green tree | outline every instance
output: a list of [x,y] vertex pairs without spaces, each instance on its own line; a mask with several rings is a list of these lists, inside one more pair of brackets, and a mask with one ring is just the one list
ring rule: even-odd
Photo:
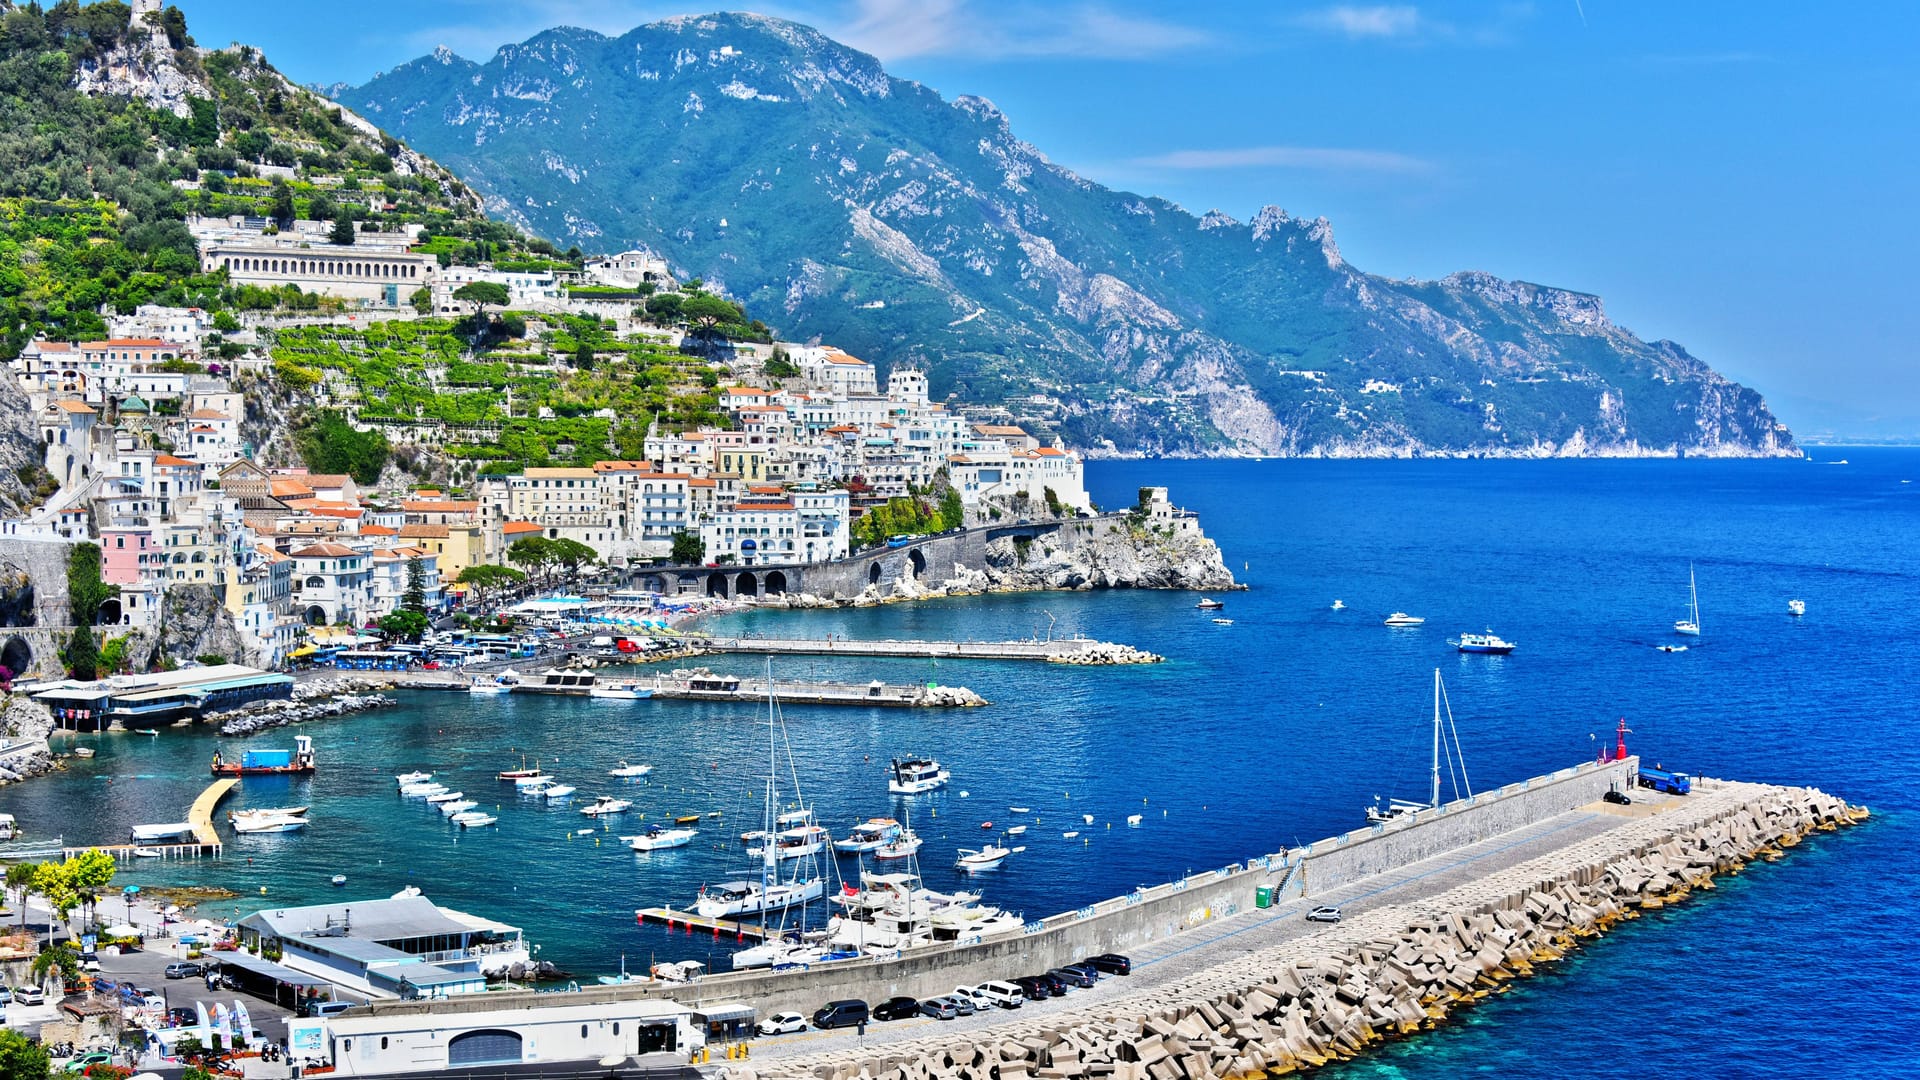
[[81,624],[73,630],[62,653],[62,658],[66,668],[71,677],[78,680],[89,681],[99,677],[100,655],[91,627]]
[[586,342],[581,342],[576,349],[573,361],[574,368],[579,371],[591,371],[595,364],[596,356],[594,348]]
[[647,314],[655,323],[664,324],[678,320],[682,305],[682,297],[676,293],[660,293],[648,297],[644,306]]
[[103,892],[111,883],[117,870],[117,864],[112,856],[95,848],[90,848],[66,860],[64,866],[68,881],[79,901],[85,908],[90,919]]
[[5,876],[5,886],[11,892],[17,895],[22,925],[25,925],[29,897],[33,894],[34,881],[37,865],[29,862],[17,862],[8,866]]
[[695,336],[707,341],[720,334],[720,329],[723,325],[743,321],[744,313],[739,306],[720,297],[705,293],[696,293],[683,301],[680,306],[680,314],[688,323]]
[[105,582],[102,576],[102,553],[98,545],[89,541],[74,545],[69,551],[67,573],[68,580],[69,614],[72,624],[78,627],[92,626],[98,622],[100,609],[105,602],[120,595],[120,585]]
[[495,564],[478,564],[464,568],[456,578],[457,583],[466,585],[473,596],[475,608],[484,606],[487,593],[519,586],[527,580],[527,574],[519,570]]
[[423,616],[426,614],[426,597],[425,593],[426,577],[424,560],[416,556],[407,561],[407,584],[402,600],[402,610],[419,613]]
[[339,246],[349,246],[355,243],[356,235],[354,221],[351,215],[343,209],[334,220],[329,239],[331,244]]
[[498,307],[504,306],[510,302],[511,295],[505,286],[495,282],[483,281],[475,281],[461,286],[453,292],[454,299],[474,304],[482,313],[488,305]]
[[57,947],[49,945],[36,955],[30,967],[30,972],[37,983],[44,983],[49,976],[57,973],[64,984],[77,983],[80,977],[79,959],[75,951],[63,944]]
[[294,432],[295,446],[310,469],[323,473],[349,473],[359,484],[370,485],[378,481],[390,454],[390,447],[384,434],[377,430],[361,431],[354,428],[338,411],[318,410],[297,422]]
[[270,203],[269,216],[283,228],[290,228],[296,216],[293,194],[290,187],[282,181],[276,181]]
[[432,314],[432,294],[430,288],[423,286],[409,294],[409,302],[419,315],[425,316]]
[[687,566],[700,565],[704,560],[705,544],[697,532],[683,530],[673,534],[670,558],[674,564]]
[[81,900],[74,888],[70,873],[64,863],[45,862],[37,865],[32,888],[45,900],[57,916],[49,925],[49,942],[51,942],[60,923],[64,923]]
[[965,522],[964,504],[958,491],[949,486],[941,497],[939,509],[939,526],[942,531],[963,526]]
[[383,616],[376,622],[379,628],[390,640],[418,641],[430,626],[427,616],[421,612],[402,609]]
[[544,579],[550,572],[555,560],[554,541],[536,536],[517,540],[507,549],[507,559]]
[[599,553],[589,545],[570,539],[559,539],[551,542],[551,561],[555,568],[562,572],[568,580],[576,579],[584,567],[596,564],[600,561]]
[[19,1031],[7,1029],[0,1032],[0,1080],[46,1080],[49,1074],[50,1062],[47,1051],[41,1044],[29,1039]]
[[788,354],[782,349],[776,347],[772,354],[763,366],[763,371],[768,377],[782,379],[796,377],[800,374],[800,370],[791,360]]

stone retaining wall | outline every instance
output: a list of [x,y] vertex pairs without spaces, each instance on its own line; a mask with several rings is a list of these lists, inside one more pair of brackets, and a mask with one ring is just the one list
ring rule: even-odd
[[1424,900],[1368,911],[1326,931],[1232,959],[1171,986],[1027,1022],[1016,1017],[992,1029],[895,1043],[873,1050],[826,1053],[730,1069],[733,1080],[999,1080],[1099,1078],[1117,1080],[1188,1080],[1287,1073],[1355,1056],[1382,1039],[1430,1028],[1459,1006],[1476,1002],[1625,918],[1678,900],[1756,857],[1774,858],[1815,829],[1830,830],[1865,818],[1865,813],[1817,790],[1703,782],[1684,804]]

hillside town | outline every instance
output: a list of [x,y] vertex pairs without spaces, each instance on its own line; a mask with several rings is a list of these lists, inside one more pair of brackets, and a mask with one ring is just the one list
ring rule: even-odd
[[[30,403],[54,490],[25,517],[0,522],[0,536],[12,544],[100,545],[102,578],[119,589],[99,622],[126,632],[152,632],[168,589],[202,585],[222,599],[255,664],[280,666],[317,626],[368,626],[395,611],[411,589],[434,617],[463,605],[463,570],[522,562],[513,545],[531,539],[584,545],[598,564],[617,568],[680,562],[748,566],[821,563],[849,556],[861,517],[898,499],[956,498],[970,519],[1091,512],[1080,455],[999,416],[979,420],[931,398],[925,373],[898,366],[882,379],[874,364],[828,345],[791,343],[733,349],[705,363],[725,423],[646,431],[643,459],[599,459],[585,465],[490,468],[458,486],[407,484],[407,474],[388,472],[376,485],[262,457],[242,432],[251,402],[238,384],[270,375],[275,319],[223,331],[200,309],[148,305],[109,319],[111,337],[90,341],[33,340],[11,366]],[[475,280],[498,284],[529,319],[599,314],[608,301],[592,292],[576,300],[568,287],[605,291],[671,284],[666,265],[643,251],[584,260],[584,271],[565,276],[453,266],[408,254],[403,240],[362,239],[343,247],[309,247],[319,221],[270,236],[259,222],[194,223],[204,262],[243,283],[286,285],[339,300],[355,318],[466,317],[477,307],[454,294]],[[348,404],[346,419],[361,431],[377,427]],[[765,375],[772,355],[781,357],[783,378]],[[429,303],[408,303],[414,289],[426,289]]]

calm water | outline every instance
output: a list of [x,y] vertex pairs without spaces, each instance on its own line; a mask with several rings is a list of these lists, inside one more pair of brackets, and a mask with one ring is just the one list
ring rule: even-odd
[[[787,708],[801,789],[835,831],[873,814],[912,812],[931,883],[952,885],[952,852],[981,838],[981,823],[1028,823],[1027,851],[981,882],[990,902],[1035,916],[1352,827],[1373,795],[1423,792],[1431,670],[1443,671],[1475,786],[1490,787],[1587,758],[1624,715],[1636,753],[1696,773],[1821,786],[1876,809],[1871,828],[1820,842],[1682,909],[1640,922],[1451,1029],[1343,1070],[1365,1076],[1616,1076],[1652,1059],[1676,1075],[1911,1075],[1920,1061],[1904,1032],[1920,1014],[1912,939],[1916,787],[1913,615],[1919,603],[1920,482],[1920,452],[1848,449],[1849,465],[1730,462],[1247,462],[1101,463],[1089,469],[1096,500],[1125,505],[1141,483],[1164,483],[1203,520],[1251,591],[1225,595],[1234,626],[1215,626],[1186,593],[1044,594],[817,613],[748,612],[725,620],[738,629],[860,636],[999,637],[1081,633],[1154,649],[1170,661],[1147,669],[1065,669],[1023,664],[787,660],[775,674],[966,684],[994,702],[987,709],[947,712]],[[728,944],[633,925],[635,906],[688,902],[699,885],[747,870],[734,834],[758,824],[767,730],[751,707],[414,695],[395,711],[313,726],[324,768],[311,782],[247,780],[231,806],[312,803],[308,834],[234,839],[224,862],[141,867],[125,881],[221,883],[248,895],[219,913],[278,903],[386,895],[411,882],[440,902],[524,924],[548,957],[585,976],[652,959],[707,958]],[[121,840],[132,823],[177,820],[203,784],[215,736],[169,732],[160,738],[104,736],[98,757],[64,775],[0,791],[0,808],[71,841]],[[529,752],[588,796],[617,788],[604,772],[620,758],[654,763],[654,776],[628,790],[637,811],[604,835],[569,836],[590,823],[573,809],[522,802],[491,777]],[[431,809],[395,797],[393,773],[422,767],[501,812],[499,828],[461,835]],[[636,856],[613,838],[663,814],[719,811],[694,848]],[[881,765],[910,751],[936,755],[956,772],[951,792],[907,801],[888,798]],[[1657,652],[1686,606],[1688,561],[1697,567],[1705,637],[1685,654]],[[1521,646],[1510,658],[1458,657],[1443,638],[1487,626]],[[1385,630],[1379,620],[1394,609],[1428,617],[1420,630]],[[223,747],[292,745],[287,730]],[[1804,620],[1786,615],[1789,597],[1808,602]]]

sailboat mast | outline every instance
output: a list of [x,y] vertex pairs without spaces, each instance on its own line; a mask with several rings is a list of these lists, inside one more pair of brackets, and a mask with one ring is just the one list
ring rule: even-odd
[[1690,594],[1692,610],[1692,618],[1696,631],[1700,631],[1700,617],[1697,594],[1697,582],[1694,566],[1690,563]]
[[1437,808],[1440,804],[1440,756],[1441,722],[1440,708],[1441,678],[1440,670],[1436,668],[1434,672],[1434,691],[1431,780],[1429,807]]

